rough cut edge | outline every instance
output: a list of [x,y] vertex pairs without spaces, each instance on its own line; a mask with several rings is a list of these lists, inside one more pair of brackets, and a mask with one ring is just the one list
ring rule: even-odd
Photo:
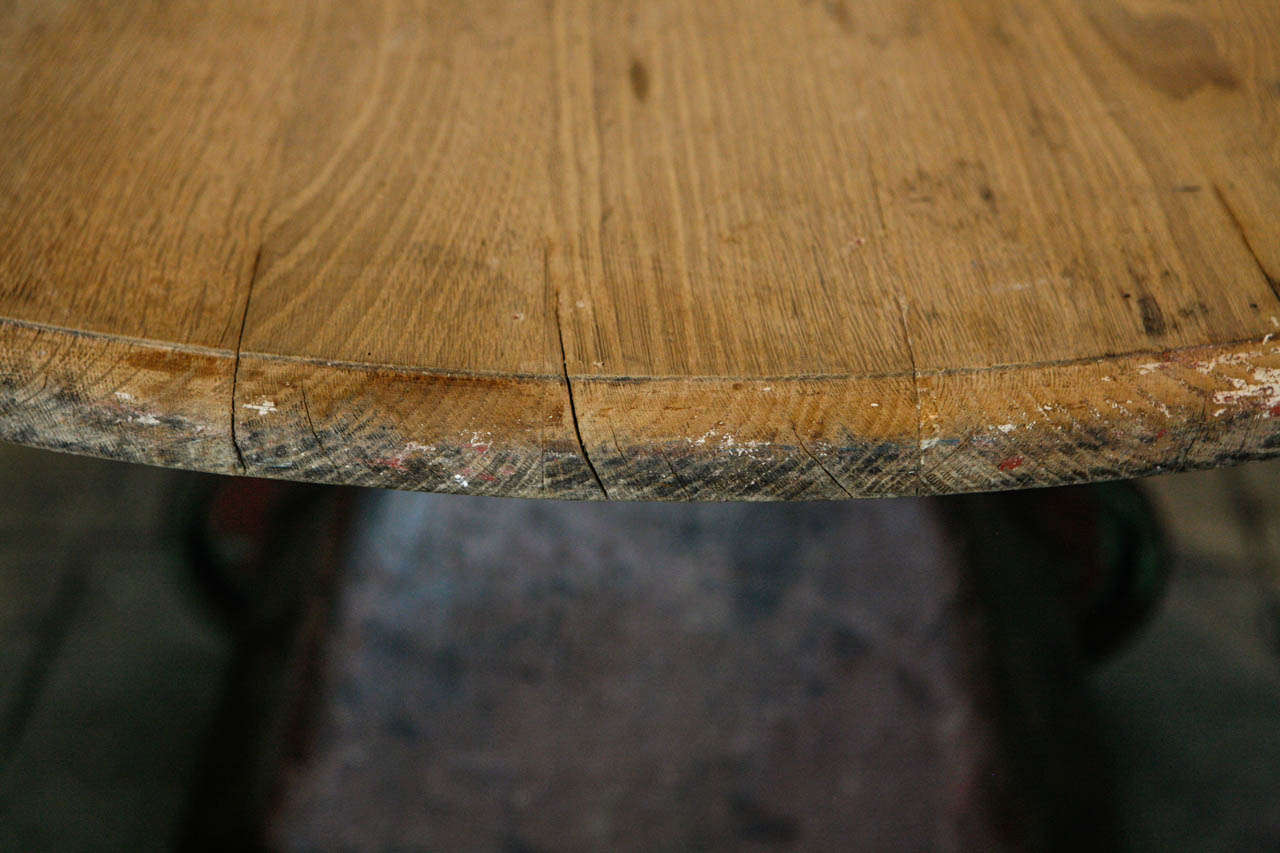
[[232,352],[200,347],[179,347],[147,341],[0,319],[0,438],[33,447],[123,461],[226,474],[240,473],[229,431],[228,405],[235,358]]
[[869,377],[718,379],[571,378],[576,404],[571,408],[564,378],[556,376],[471,376],[244,354],[230,414],[235,353],[0,320],[0,438],[35,447],[166,467],[371,487],[520,497],[684,501],[838,499],[1013,489],[1143,476],[1280,455],[1280,341],[1263,340],[1092,360]]
[[924,494],[1001,490],[1139,477],[1198,468],[1219,467],[1280,454],[1280,345],[1267,336],[1256,343],[1198,347],[1036,369],[944,374],[921,377],[922,420],[920,492]]
[[449,493],[601,500],[606,496],[580,450],[565,384],[560,377],[513,377],[442,375],[380,367],[365,370],[242,355],[235,404],[236,434],[248,474],[329,483]]

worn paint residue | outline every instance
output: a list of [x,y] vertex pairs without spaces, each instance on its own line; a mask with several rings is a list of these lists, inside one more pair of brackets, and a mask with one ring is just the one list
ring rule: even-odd
[[1269,408],[1280,402],[1280,368],[1253,367],[1250,379],[1234,377],[1224,377],[1232,386],[1232,390],[1216,392],[1213,398],[1215,403],[1222,405],[1254,404]]
[[[1215,392],[1211,399],[1219,408],[1212,413],[1213,418],[1219,417],[1231,407],[1249,406],[1262,408],[1273,414],[1273,409],[1280,405],[1280,368],[1256,366],[1256,360],[1276,354],[1277,348],[1272,346],[1265,349],[1220,354],[1207,359],[1191,361],[1185,365],[1196,371],[1225,383],[1231,388]],[[1167,368],[1177,362],[1167,359],[1162,361],[1143,364],[1137,368],[1139,374],[1144,375]],[[1239,373],[1242,368],[1248,375],[1227,375],[1222,368],[1234,368],[1233,372]],[[1273,336],[1268,335],[1264,343]]]
[[436,447],[432,445],[426,445],[415,442],[407,442],[402,449],[393,455],[369,460],[370,464],[379,467],[399,471],[409,471],[406,461],[412,456],[435,455]]

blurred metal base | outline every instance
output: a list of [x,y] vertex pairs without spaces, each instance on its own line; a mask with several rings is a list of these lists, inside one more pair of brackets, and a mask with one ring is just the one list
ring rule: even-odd
[[1150,508],[1131,483],[926,500],[798,504],[600,505],[403,494],[378,494],[359,518],[343,592],[333,582],[348,492],[262,481],[226,481],[193,507],[191,562],[222,615],[238,628],[239,650],[192,808],[184,846],[214,849],[256,838],[266,846],[492,850],[697,849],[1108,849],[1115,845],[1109,778],[1082,685],[1084,664],[1121,645],[1158,598],[1164,564],[1163,540]]

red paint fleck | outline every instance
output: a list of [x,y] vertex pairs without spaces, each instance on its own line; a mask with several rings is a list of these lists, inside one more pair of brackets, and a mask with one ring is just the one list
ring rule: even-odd
[[1162,429],[1155,435],[1155,439],[1159,440],[1160,439],[1165,437],[1168,433],[1168,429]]
[[486,473],[478,476],[482,481],[490,483],[495,482],[497,478],[492,475]]
[[380,458],[372,460],[372,464],[382,467],[394,469],[395,470],[404,471],[408,470],[402,458],[394,457],[388,458]]
[[484,454],[488,452],[490,448],[490,444],[480,444],[472,443],[469,447],[479,454]]
[[1011,471],[1019,467],[1023,464],[1024,460],[1022,456],[1011,456],[1001,461],[998,465],[999,470],[1004,471]]

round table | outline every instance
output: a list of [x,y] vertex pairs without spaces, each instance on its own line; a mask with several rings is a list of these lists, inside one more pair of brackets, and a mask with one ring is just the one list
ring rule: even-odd
[[9,3],[0,15],[0,437],[33,446],[206,471],[410,489],[537,497],[682,500],[835,498],[961,492],[1092,481],[1230,463],[1280,452],[1280,216],[1280,4],[1264,0],[818,1],[361,0],[99,3]]

